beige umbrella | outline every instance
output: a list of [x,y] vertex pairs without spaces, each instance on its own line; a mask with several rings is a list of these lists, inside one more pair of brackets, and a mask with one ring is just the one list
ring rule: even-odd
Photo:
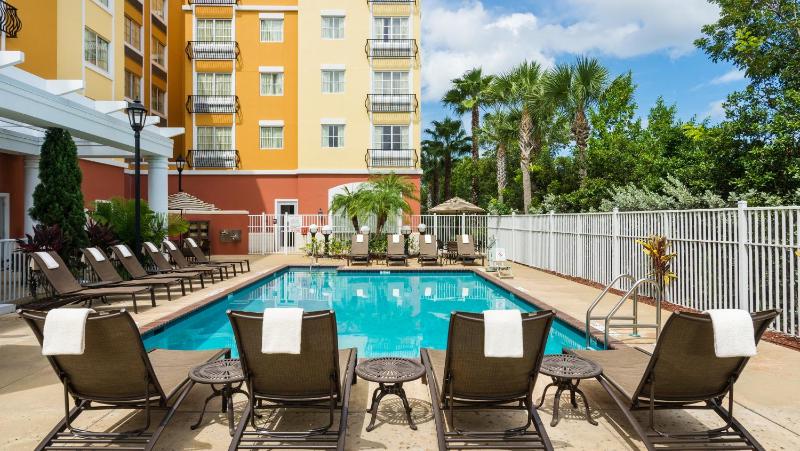
[[484,213],[485,210],[459,197],[454,197],[428,210],[429,213],[444,214],[477,213]]

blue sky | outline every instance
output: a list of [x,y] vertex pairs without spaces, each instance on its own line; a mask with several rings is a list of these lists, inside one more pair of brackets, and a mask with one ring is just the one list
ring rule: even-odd
[[471,67],[480,66],[491,73],[501,73],[525,58],[534,60],[545,66],[574,60],[577,55],[585,54],[599,58],[614,76],[630,70],[638,87],[636,95],[640,116],[645,116],[660,94],[668,102],[677,104],[679,116],[684,119],[710,117],[713,122],[721,118],[721,103],[729,93],[747,85],[743,74],[729,64],[713,62],[692,44],[703,24],[714,22],[719,14],[717,8],[702,0],[422,0],[423,26],[422,36],[423,52],[423,122],[426,127],[431,121],[452,114],[444,109],[438,101],[451,79]]

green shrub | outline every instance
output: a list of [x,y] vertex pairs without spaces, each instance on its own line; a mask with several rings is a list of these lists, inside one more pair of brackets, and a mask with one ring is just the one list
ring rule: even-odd
[[[109,226],[119,241],[130,244],[134,242],[135,234],[135,200],[116,197],[109,201],[95,202],[94,210],[90,212],[90,216],[99,223]],[[145,201],[141,201],[141,236],[143,241],[150,241],[154,243],[161,243],[167,235],[167,229],[166,218],[162,215],[157,214],[151,210]]]

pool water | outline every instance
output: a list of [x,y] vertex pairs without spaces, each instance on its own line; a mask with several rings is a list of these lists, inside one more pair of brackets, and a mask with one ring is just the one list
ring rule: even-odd
[[[516,309],[526,312],[538,310],[509,292],[471,272],[393,272],[387,271],[353,272],[322,269],[303,269],[291,268],[271,275],[224,298],[143,336],[146,349],[161,348],[183,350],[194,350],[230,347],[236,357],[236,346],[231,326],[226,314],[227,310],[263,311],[266,307],[300,307],[306,311],[335,310],[340,348],[357,347],[359,357],[391,356],[418,357],[420,348],[446,349],[450,313],[456,311],[479,312],[490,309]],[[585,335],[557,319],[553,324],[546,346],[546,354],[557,354],[564,349],[585,347]]]

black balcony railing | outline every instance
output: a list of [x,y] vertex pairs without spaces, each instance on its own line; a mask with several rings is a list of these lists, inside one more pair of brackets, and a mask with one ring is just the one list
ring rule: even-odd
[[416,150],[412,149],[387,149],[375,148],[373,149],[368,149],[365,158],[366,163],[368,168],[415,168],[418,163],[418,158]]
[[22,24],[17,12],[17,8],[9,4],[5,0],[0,0],[0,28],[5,35],[10,38],[16,38],[19,31],[20,31]]
[[215,149],[211,150],[201,149],[193,149],[188,151],[188,162],[191,168],[208,168],[231,169],[238,169],[240,165],[240,159],[238,150],[221,150]]
[[378,4],[415,4],[417,0],[367,0],[367,3]]
[[418,47],[415,39],[368,39],[365,49],[368,57],[377,58],[415,58],[418,53]]
[[232,95],[189,95],[187,101],[186,106],[188,113],[212,113],[229,114],[238,113],[240,106],[238,96]]
[[188,0],[188,4],[205,5],[235,5],[239,3],[239,0]]
[[416,112],[418,105],[417,99],[415,94],[368,94],[365,103],[368,111],[372,112],[387,113]]
[[198,60],[234,60],[238,59],[240,52],[238,42],[234,41],[188,41],[185,51],[189,59]]

